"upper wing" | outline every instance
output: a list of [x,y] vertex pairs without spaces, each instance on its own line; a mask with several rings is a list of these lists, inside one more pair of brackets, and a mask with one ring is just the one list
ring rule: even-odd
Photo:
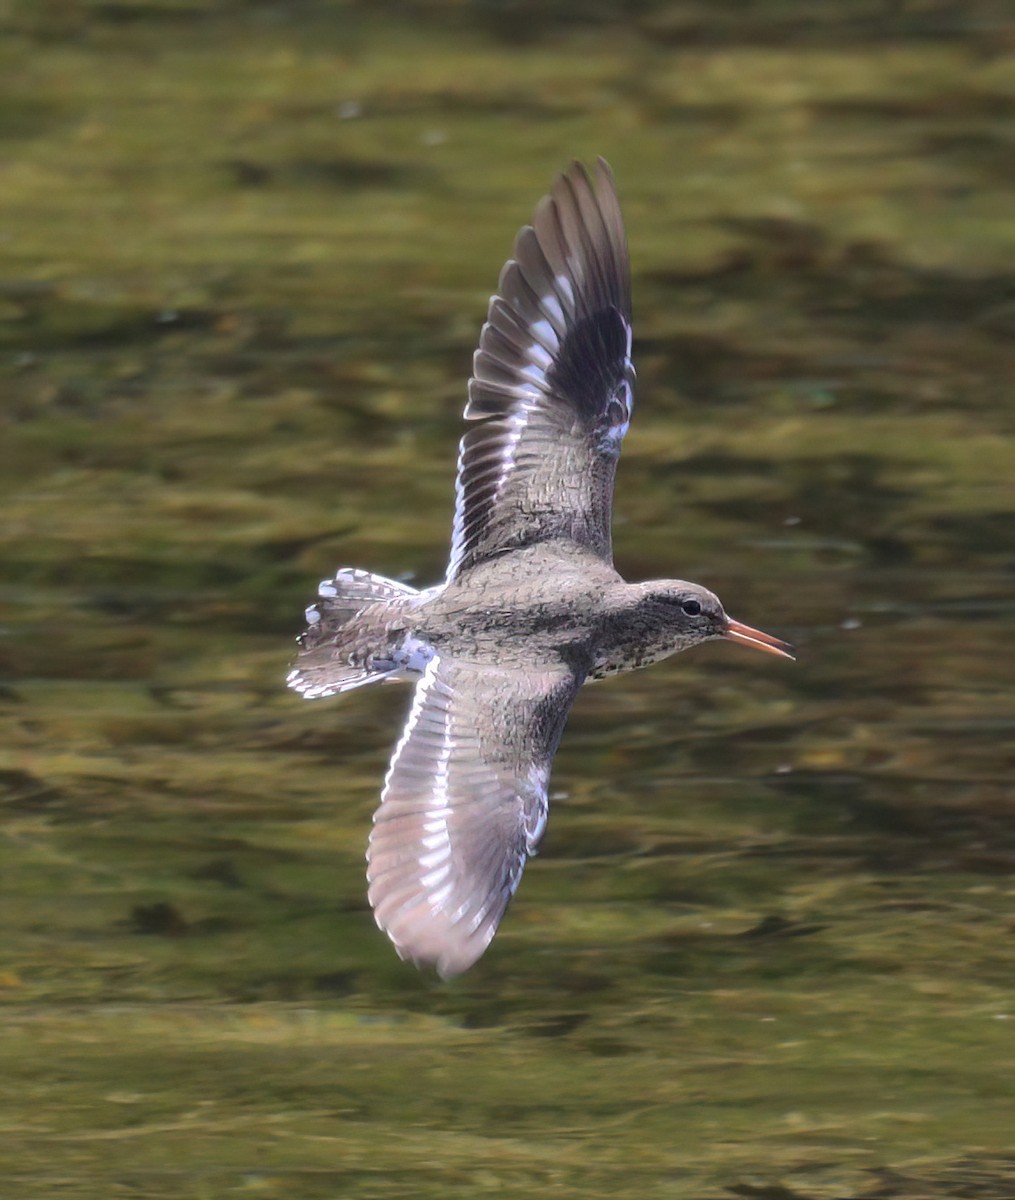
[[527,857],[535,852],[546,822],[548,776],[566,718],[581,681],[565,667],[521,671],[446,661],[433,657],[417,687],[407,726],[391,761],[368,849],[369,897],[378,925],[389,935],[400,955],[422,965],[434,965],[444,978],[466,970],[486,949],[518,884]]
[[570,538],[612,563],[610,523],[616,462],[633,407],[634,370],[631,361],[630,275],[626,238],[612,175],[603,159],[598,160],[594,185],[582,163],[573,163],[536,208],[533,225],[521,229],[490,306],[475,357],[465,418],[484,420],[461,440],[456,491],[457,501],[448,578],[506,549],[556,538]]

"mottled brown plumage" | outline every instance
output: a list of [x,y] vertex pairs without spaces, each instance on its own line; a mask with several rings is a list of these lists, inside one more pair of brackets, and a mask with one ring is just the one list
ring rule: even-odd
[[583,682],[649,664],[702,641],[721,637],[787,656],[788,645],[728,618],[716,596],[691,582],[668,580],[628,585],[613,568],[610,525],[616,463],[634,403],[634,370],[631,360],[630,274],[624,230],[611,172],[600,159],[593,179],[575,162],[536,208],[533,224],[522,229],[492,299],[474,362],[465,417],[477,423],[461,439],[452,545],[446,581],[423,592],[349,567],[321,583],[288,683],[308,699],[338,693],[378,680],[414,680],[415,697],[386,778],[368,849],[369,898],[377,921],[403,957],[451,976],[468,968],[488,946],[545,827],[549,771],[573,700]]

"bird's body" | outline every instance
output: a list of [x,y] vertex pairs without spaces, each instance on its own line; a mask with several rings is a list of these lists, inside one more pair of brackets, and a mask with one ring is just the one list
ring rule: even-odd
[[376,681],[408,679],[417,687],[406,727],[392,759],[368,850],[370,897],[376,918],[402,956],[451,976],[472,965],[489,943],[545,826],[549,772],[571,704],[582,683],[660,660],[701,641],[722,637],[787,655],[785,643],[729,619],[713,593],[679,579],[627,584],[613,567],[610,526],[615,465],[633,406],[628,257],[612,176],[600,159],[595,187],[580,163],[571,167],[537,209],[533,227],[523,228],[493,298],[474,363],[466,417],[478,421],[461,442],[451,558],[445,583],[421,592],[363,571],[345,568],[321,584],[288,684],[308,698],[330,695]]

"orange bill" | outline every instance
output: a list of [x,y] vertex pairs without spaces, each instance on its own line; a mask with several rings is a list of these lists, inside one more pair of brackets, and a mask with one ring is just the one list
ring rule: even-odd
[[728,619],[726,630],[723,636],[727,639],[769,653],[793,659],[794,657],[792,645],[775,637],[732,619]]

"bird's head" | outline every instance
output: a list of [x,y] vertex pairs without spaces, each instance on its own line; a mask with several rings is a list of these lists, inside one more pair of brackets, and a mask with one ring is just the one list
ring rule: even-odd
[[678,579],[643,583],[642,611],[654,623],[658,622],[682,649],[702,641],[723,638],[766,652],[790,658],[794,657],[791,644],[728,617],[717,595],[698,585]]

